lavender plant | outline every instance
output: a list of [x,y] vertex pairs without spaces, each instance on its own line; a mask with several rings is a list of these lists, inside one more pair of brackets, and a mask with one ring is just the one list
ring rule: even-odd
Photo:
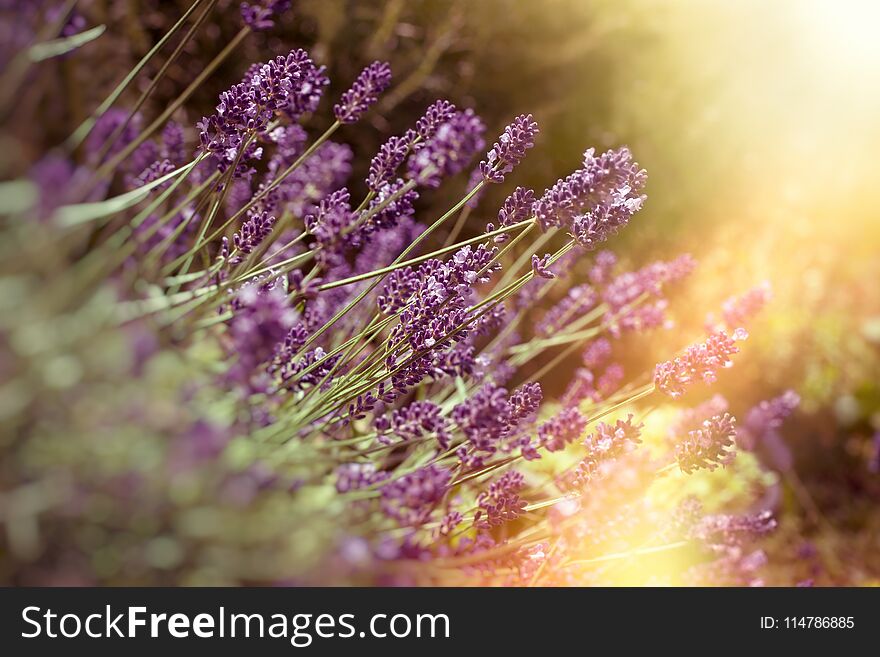
[[[659,449],[643,436],[649,407],[715,379],[738,351],[745,320],[766,300],[758,293],[724,307],[725,326],[649,372],[625,372],[621,361],[632,337],[669,325],[666,288],[691,273],[696,263],[688,256],[623,272],[611,251],[596,251],[641,212],[647,175],[627,149],[585,150],[581,166],[539,194],[517,186],[496,212],[479,199],[487,184],[506,185],[540,142],[539,125],[531,115],[515,116],[486,150],[487,127],[474,110],[439,99],[401,136],[391,136],[371,158],[365,184],[351,179],[353,151],[335,138],[340,127],[361,124],[393,81],[388,63],[370,63],[339,98],[326,99],[327,75],[305,50],[294,49],[245,68],[242,79],[220,94],[213,112],[189,126],[162,115],[150,125],[114,91],[67,143],[67,153],[46,155],[19,184],[35,195],[2,224],[16,250],[4,259],[5,304],[37,294],[19,313],[2,313],[3,372],[11,378],[2,406],[10,431],[0,445],[3,453],[4,580],[17,582],[262,583],[474,583],[528,585],[614,582],[614,565],[690,545],[732,580],[756,565],[726,547],[769,531],[771,519],[692,514],[687,524],[673,500],[658,508],[647,492],[660,479],[730,465],[736,455],[736,420],[726,412],[701,419]],[[243,34],[270,29],[289,2],[242,3]],[[434,214],[424,202],[441,184],[460,189],[460,200]],[[748,415],[751,436],[765,413],[777,428],[790,404],[783,399]],[[579,353],[582,364],[557,400],[544,391],[557,388],[568,356]],[[41,266],[23,280],[16,277],[38,253]],[[322,111],[334,117],[323,132],[311,130]],[[207,15],[214,4],[194,2]]]

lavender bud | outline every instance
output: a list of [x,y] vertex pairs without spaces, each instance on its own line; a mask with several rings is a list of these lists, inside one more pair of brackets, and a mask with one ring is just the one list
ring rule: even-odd
[[391,84],[391,70],[388,63],[376,61],[364,69],[352,85],[350,89],[343,94],[339,103],[334,106],[334,115],[339,122],[348,124],[357,122],[370,107],[378,100],[378,96]]
[[488,152],[485,160],[480,162],[480,169],[486,182],[500,183],[504,181],[505,175],[511,172],[520,162],[524,158],[526,151],[534,146],[534,139],[538,132],[538,126],[531,114],[517,116],[512,123],[505,128],[499,139]]

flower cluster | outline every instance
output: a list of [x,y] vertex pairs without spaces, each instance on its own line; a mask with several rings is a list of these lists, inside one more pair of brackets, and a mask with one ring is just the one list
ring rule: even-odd
[[291,5],[291,0],[259,0],[253,3],[242,2],[240,8],[241,16],[244,24],[253,30],[258,31],[267,30],[274,27],[276,17],[289,9]]
[[584,155],[583,166],[545,191],[544,195],[535,202],[534,212],[544,230],[554,227],[565,228],[584,248],[593,249],[628,222],[629,218],[641,208],[645,197],[639,194],[646,181],[646,173],[634,162],[628,149],[623,148],[618,150],[610,150],[597,157],[593,149],[587,150]]
[[391,82],[391,70],[388,63],[376,61],[364,69],[349,89],[341,96],[340,100],[334,107],[334,115],[339,123],[356,123],[378,99],[379,95],[388,88]]
[[731,356],[740,351],[735,342],[747,339],[747,333],[742,329],[736,329],[732,337],[721,331],[710,335],[705,342],[689,347],[683,355],[672,360],[660,363],[655,368],[654,381],[657,388],[672,398],[680,397],[687,388],[699,381],[710,384],[716,380],[718,370],[732,366]]
[[435,465],[430,465],[385,484],[381,490],[381,504],[383,512],[403,526],[414,526],[425,522],[432,512],[441,501],[449,487],[451,476],[450,471]]
[[465,168],[484,145],[483,135],[485,131],[485,124],[471,109],[456,111],[435,129],[432,134],[408,160],[407,167],[409,177],[420,185],[428,187],[438,187],[443,179],[456,175]]
[[720,465],[726,465],[732,462],[736,454],[733,448],[736,435],[736,425],[735,418],[728,413],[721,415],[716,415],[704,421],[699,428],[689,432],[687,436],[676,445],[676,460],[682,472],[689,474],[694,471],[704,468],[713,470]]
[[527,150],[533,147],[535,138],[538,133],[538,125],[530,114],[517,116],[513,122],[506,127],[498,140],[488,152],[485,160],[480,162],[479,167],[484,179],[488,182],[497,183],[504,183],[505,175],[511,172],[524,158]]

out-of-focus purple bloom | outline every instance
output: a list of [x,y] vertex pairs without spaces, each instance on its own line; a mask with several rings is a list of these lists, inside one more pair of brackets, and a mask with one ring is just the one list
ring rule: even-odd
[[779,396],[768,400],[763,400],[749,410],[739,436],[738,443],[745,449],[751,450],[757,447],[765,436],[778,430],[782,425],[784,420],[796,410],[800,402],[800,396],[791,389]]
[[445,122],[438,127],[435,134],[427,141],[423,147],[409,158],[407,168],[409,176],[421,186],[438,187],[444,177],[451,177],[463,170],[473,158],[475,153],[484,146],[483,135],[485,131],[485,126],[480,118],[470,109],[456,112]]
[[239,383],[248,383],[255,369],[261,364],[266,362],[272,357],[277,345],[284,340],[296,320],[296,313],[291,307],[284,291],[278,287],[273,287],[262,292],[257,285],[248,284],[237,293],[235,313],[228,323],[228,330],[232,345],[232,351],[238,358],[229,371],[230,379]]
[[186,149],[184,130],[180,124],[174,121],[169,121],[165,126],[161,134],[160,152],[160,156],[170,161],[177,166],[184,164],[188,159]]
[[50,154],[37,162],[30,170],[29,177],[38,189],[37,205],[36,209],[40,219],[47,219],[61,206],[79,201],[78,192],[81,185],[87,181],[88,175],[87,171],[79,171],[68,158]]
[[778,525],[771,511],[763,511],[752,515],[733,515],[721,514],[704,516],[691,530],[691,536],[704,542],[711,548],[717,551],[741,546],[746,542],[763,536],[773,531]]
[[735,418],[727,413],[704,420],[700,428],[689,432],[687,436],[676,445],[676,460],[682,472],[688,474],[703,468],[713,470],[720,465],[727,465],[735,459],[734,440],[736,433]]
[[541,446],[552,452],[563,450],[566,445],[581,438],[587,425],[587,420],[577,408],[571,407],[562,410],[551,419],[538,427],[538,441]]
[[354,274],[369,272],[389,265],[408,246],[423,232],[424,226],[418,223],[410,216],[401,216],[395,225],[384,228],[378,228],[364,240],[364,245],[356,255],[353,270]]
[[[386,430],[404,441],[416,440],[428,436],[433,436],[437,439],[438,447],[445,452],[449,447],[451,436],[448,426],[448,421],[442,414],[441,408],[433,402],[417,400],[399,409],[393,411]],[[380,434],[380,441],[387,442],[384,438]],[[377,429],[380,425],[377,421]]]
[[[111,108],[104,113],[97,121],[85,142],[84,147],[87,160],[92,164],[99,164],[104,160],[111,158],[135,140],[140,132],[142,119],[138,112],[129,119],[129,112],[123,109]],[[112,145],[107,148],[109,140],[124,124],[125,126],[114,140]],[[143,164],[136,173],[143,169],[148,162]],[[106,147],[106,153],[103,152]]]
[[590,281],[596,286],[603,285],[608,281],[612,271],[617,263],[617,258],[612,251],[604,250],[596,254],[593,264],[588,273]]
[[369,487],[388,479],[389,473],[384,471],[377,471],[375,463],[369,462],[365,463],[349,463],[339,466],[336,471],[336,490],[340,493],[344,493]]
[[582,354],[582,361],[585,367],[590,368],[594,368],[606,362],[610,357],[612,349],[611,344],[606,338],[598,338],[591,341],[584,350]]
[[[352,151],[348,145],[331,142],[327,142],[322,145],[284,180],[270,195],[271,201],[278,205],[278,210],[286,209],[296,216],[305,216],[316,212],[318,203],[329,194],[339,189],[346,181],[351,173]],[[269,176],[272,180],[300,154],[296,153],[292,158],[276,161],[271,159]]]
[[[725,397],[718,393],[706,401],[692,408],[682,410],[676,420],[670,424],[668,432],[670,438],[674,439],[687,434],[690,431],[699,428],[705,420],[713,416],[722,414],[728,411],[729,405]],[[742,444],[738,437],[738,444]]]
[[578,368],[574,373],[561,400],[566,407],[577,406],[585,400],[599,400],[599,395],[595,385],[595,377],[590,369],[584,368]]
[[449,486],[451,475],[450,470],[431,464],[384,485],[381,490],[381,507],[385,514],[403,526],[416,526],[424,523],[442,499]]
[[334,115],[339,122],[349,124],[357,122],[378,99],[379,95],[388,88],[391,82],[391,69],[389,63],[376,61],[364,69],[349,89],[341,97],[339,103],[334,106]]
[[696,268],[696,263],[690,255],[685,254],[671,261],[657,261],[633,272],[627,272],[620,274],[610,281],[602,292],[602,298],[609,308],[607,323],[612,334],[618,335],[625,331],[636,331],[668,325],[665,309],[668,303],[661,296],[665,285],[679,280],[690,274]]
[[583,284],[571,288],[566,296],[548,311],[536,327],[536,333],[540,336],[547,336],[564,329],[566,325],[592,310],[595,306],[599,296],[590,284]]
[[716,380],[718,369],[732,367],[731,355],[740,352],[735,343],[747,338],[748,334],[742,329],[737,329],[731,338],[723,330],[709,336],[705,342],[688,347],[684,355],[656,365],[654,381],[657,388],[672,398],[680,397],[687,388],[701,380],[709,385]]
[[597,379],[597,391],[600,399],[609,397],[613,393],[619,388],[624,376],[623,366],[618,363],[611,363],[605,370],[601,376]]
[[261,31],[271,29],[275,23],[275,18],[290,8],[291,4],[291,0],[257,0],[254,2],[242,2],[240,6],[240,12],[244,24],[254,31]]
[[585,151],[583,168],[577,170],[548,189],[535,204],[535,213],[545,231],[553,227],[565,228],[586,249],[594,248],[625,224],[642,205],[645,197],[638,194],[646,182],[646,173],[634,162],[628,149],[622,148],[617,150],[610,150],[597,157],[593,148]]
[[505,175],[511,172],[523,159],[527,150],[534,146],[535,137],[538,133],[538,125],[533,119],[531,114],[524,114],[515,118],[513,122],[506,127],[498,140],[488,152],[485,160],[480,162],[480,170],[486,182],[500,183],[504,181]]
[[712,313],[708,315],[706,321],[707,330],[713,330],[717,328],[725,328],[729,330],[742,326],[746,326],[749,320],[761,311],[772,298],[772,289],[769,283],[765,281],[742,295],[728,298],[722,304],[722,320],[721,324]]
[[147,254],[160,245],[165,245],[166,249],[162,257],[163,262],[172,261],[187,251],[196,228],[199,218],[192,207],[188,207],[173,216],[163,224],[159,224],[160,217],[154,214],[149,216],[139,225],[135,229],[134,234],[137,240],[137,249],[139,254]]
[[[476,210],[487,188],[485,185],[481,185],[473,195],[469,197],[465,206],[471,210]],[[475,189],[483,180],[482,175],[478,166],[471,172],[466,189],[468,193]]]
[[197,420],[177,437],[173,451],[175,457],[172,466],[176,468],[184,468],[214,459],[220,455],[232,436],[229,429],[204,420]]

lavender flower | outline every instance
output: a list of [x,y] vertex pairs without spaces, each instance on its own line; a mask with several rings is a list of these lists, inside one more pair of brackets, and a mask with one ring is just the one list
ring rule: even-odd
[[552,452],[559,451],[565,448],[568,444],[581,438],[588,422],[576,407],[564,408],[550,420],[539,426],[538,431],[538,440],[540,445]]
[[664,286],[682,279],[694,270],[696,263],[690,255],[685,254],[671,261],[656,261],[636,271],[622,273],[611,280],[602,292],[603,301],[608,305],[610,317],[608,321],[610,331],[616,336],[625,331],[633,331],[669,325],[665,311],[668,303],[661,297]]
[[737,327],[743,326],[767,304],[772,297],[772,290],[770,284],[765,281],[738,297],[730,297],[722,303],[722,316],[723,322],[719,323],[711,312],[707,317],[706,325],[709,330],[720,327],[732,330]]
[[453,118],[456,112],[455,106],[447,100],[438,100],[428,107],[425,113],[417,122],[415,127],[406,132],[406,140],[412,150],[417,151],[424,147],[427,143],[436,133],[441,126]]
[[163,129],[161,136],[161,145],[159,151],[161,157],[168,160],[177,166],[184,164],[188,159],[186,150],[184,129],[181,125],[174,121],[169,121]]
[[[348,145],[331,142],[325,142],[283,181],[270,195],[268,204],[277,206],[274,211],[279,212],[285,209],[295,215],[304,217],[317,211],[317,206],[319,202],[344,184],[351,172],[352,150]],[[300,154],[299,147],[294,143],[287,142],[285,147],[288,151],[284,155],[277,153],[269,163],[267,181],[273,180]]]
[[526,506],[526,502],[520,498],[518,494],[525,486],[524,476],[520,472],[514,471],[508,471],[490,484],[488,490],[481,492],[477,499],[478,509],[475,514],[473,523],[477,527],[485,529],[493,528],[517,519],[522,513]]
[[549,188],[535,204],[535,213],[543,229],[547,230],[551,227],[564,227],[575,237],[580,245],[588,249],[594,248],[627,222],[630,217],[639,209],[645,198],[637,193],[645,184],[646,174],[632,159],[628,149],[622,148],[616,151],[610,150],[596,158],[594,149],[589,149],[584,156],[584,166]]
[[364,463],[350,463],[339,466],[336,471],[336,488],[337,492],[344,493],[369,487],[379,483],[385,480],[389,477],[389,473],[384,471],[378,471],[375,464],[371,462]]
[[470,399],[455,406],[450,415],[467,439],[470,447],[474,452],[489,454],[495,453],[502,438],[507,435],[510,429],[509,416],[511,410],[507,390],[489,382],[481,387]]
[[326,67],[316,65],[305,50],[297,49],[290,52],[287,57],[288,62],[297,65],[297,75],[292,81],[292,86],[289,92],[287,104],[281,108],[282,113],[291,121],[296,121],[305,114],[314,112],[317,108],[325,88],[329,85],[329,79],[325,73]]
[[331,194],[319,202],[315,214],[308,215],[305,219],[305,229],[316,238],[318,244],[323,247],[322,252],[332,252],[331,246],[336,243],[350,227],[352,223],[352,212],[350,204],[350,196],[347,189],[343,188]]
[[589,271],[589,276],[590,282],[597,286],[603,285],[608,282],[609,277],[617,262],[617,258],[612,251],[604,250],[597,253],[592,266]]
[[409,150],[409,143],[406,138],[393,136],[381,146],[379,151],[371,161],[367,181],[368,188],[373,192],[377,192],[381,186],[390,181],[399,167],[403,162]]
[[246,26],[255,31],[261,31],[270,29],[274,26],[276,17],[289,9],[291,5],[291,0],[258,0],[254,3],[242,2],[240,6],[240,11],[242,19]]
[[713,470],[720,465],[726,465],[732,462],[735,457],[734,444],[734,439],[736,435],[735,418],[727,413],[704,420],[700,428],[689,432],[687,437],[676,445],[676,459],[682,472],[689,474],[702,468]]
[[604,338],[598,338],[589,342],[582,354],[582,361],[585,367],[592,368],[596,367],[607,361],[611,354],[612,347],[609,341]]
[[488,152],[485,160],[480,162],[480,170],[486,182],[500,183],[504,181],[505,175],[511,172],[523,159],[527,150],[534,146],[534,139],[538,132],[538,125],[533,119],[531,114],[524,114],[515,118],[513,122],[505,128],[499,139]]
[[788,390],[781,395],[772,399],[762,401],[748,411],[744,424],[740,431],[738,442],[744,449],[753,450],[761,443],[774,438],[783,421],[796,410],[800,403],[800,396],[792,390]]
[[339,122],[348,124],[357,122],[378,99],[379,95],[389,87],[391,80],[391,70],[388,63],[376,61],[364,69],[349,89],[342,96],[339,103],[334,106],[334,115]]
[[234,265],[239,263],[244,259],[240,256],[252,253],[269,235],[272,231],[275,221],[275,217],[269,216],[266,211],[249,213],[248,219],[244,222],[241,228],[233,237],[233,246],[240,255],[229,262]]
[[631,413],[626,420],[617,420],[615,424],[611,425],[601,422],[596,425],[596,431],[585,439],[584,444],[588,453],[576,466],[574,479],[575,485],[580,486],[587,484],[596,476],[602,464],[618,458],[630,451],[641,442],[640,437],[643,424],[633,425],[632,421],[633,417]]
[[444,177],[451,177],[463,170],[473,158],[475,153],[484,146],[483,135],[486,127],[480,119],[471,109],[456,112],[445,122],[438,127],[435,134],[415,153],[410,158],[407,165],[408,175],[420,185],[430,187],[438,187]]
[[[446,451],[449,447],[451,436],[448,426],[448,421],[442,414],[441,408],[435,403],[428,401],[415,401],[392,412],[390,421],[386,429],[404,441],[412,441],[428,436],[435,436],[439,449]],[[377,422],[377,428],[382,425]]]
[[[533,215],[534,195],[533,190],[521,187],[517,187],[511,195],[507,197],[498,215],[499,228],[508,227],[529,219]],[[503,243],[509,239],[509,235],[503,233],[494,238],[495,243]],[[494,224],[489,223],[486,228],[487,233],[495,230]]]
[[238,358],[229,373],[231,379],[240,383],[247,383],[257,366],[268,361],[272,356],[278,343],[284,340],[296,319],[296,313],[289,305],[286,295],[277,286],[263,292],[255,285],[247,285],[237,293],[237,306],[228,326],[233,352]]
[[747,338],[747,333],[742,329],[737,329],[731,338],[723,331],[710,335],[705,342],[689,347],[684,355],[673,360],[658,364],[655,369],[654,381],[657,388],[674,399],[681,396],[685,390],[699,380],[709,384],[715,382],[717,370],[733,366],[730,356],[740,351],[735,343]]
[[381,505],[383,512],[403,526],[415,526],[424,523],[442,499],[449,485],[451,474],[447,469],[434,465],[429,465],[384,485],[381,490]]
[[567,324],[585,314],[594,308],[598,299],[598,295],[590,284],[584,284],[572,288],[565,297],[548,311],[536,327],[536,333],[540,336],[547,336],[564,329]]
[[771,511],[762,511],[755,514],[741,515],[730,515],[726,514],[708,515],[699,520],[691,531],[691,535],[707,544],[711,548],[717,550],[741,546],[746,541],[761,537],[773,531],[778,525]]
[[535,276],[547,279],[552,279],[557,277],[549,267],[549,261],[551,257],[551,254],[545,254],[542,258],[533,253],[531,260],[532,269]]
[[[129,112],[123,109],[111,108],[104,113],[97,121],[85,142],[84,147],[87,159],[93,164],[97,164],[116,155],[136,139],[141,129],[141,116],[138,112],[129,119]],[[112,144],[108,146],[110,138],[119,132]],[[147,163],[141,163],[138,172],[142,170]]]
[[[245,161],[260,158],[262,150],[253,140],[258,133],[264,132],[271,118],[278,112],[290,113],[291,103],[309,103],[314,93],[314,80],[306,83],[306,87],[299,86],[304,70],[311,70],[315,67],[304,51],[295,49],[286,56],[279,56],[263,64],[256,64],[250,68],[242,81],[221,94],[215,113],[199,122],[200,140],[202,150],[215,156],[219,161],[222,170],[237,159]],[[300,98],[303,93],[307,99]]]
[[357,230],[348,237],[348,241],[352,246],[359,247],[367,237],[378,231],[393,228],[401,223],[412,219],[414,214],[414,205],[420,196],[415,189],[406,189],[406,184],[401,178],[393,182],[383,184],[377,188],[375,197],[367,207],[357,218]]

